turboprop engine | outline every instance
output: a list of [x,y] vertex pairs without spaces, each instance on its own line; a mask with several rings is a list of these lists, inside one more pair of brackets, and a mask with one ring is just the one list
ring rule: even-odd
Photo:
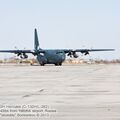
[[28,57],[28,55],[24,53],[18,53],[17,56],[20,56],[21,59],[27,59]]
[[69,52],[67,56],[74,57],[74,58],[78,58],[79,57],[76,53],[75,51],[70,51],[72,52]]

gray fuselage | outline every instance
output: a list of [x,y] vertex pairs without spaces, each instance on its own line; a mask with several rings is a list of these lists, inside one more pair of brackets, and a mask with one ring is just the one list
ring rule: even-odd
[[43,53],[39,53],[41,54],[37,55],[37,59],[39,63],[39,64],[44,65],[45,64],[49,64],[62,65],[62,62],[65,60],[66,56],[64,51],[60,50],[45,50],[45,52]]

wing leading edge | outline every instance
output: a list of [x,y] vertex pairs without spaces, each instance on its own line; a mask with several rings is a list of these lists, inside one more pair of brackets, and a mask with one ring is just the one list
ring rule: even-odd
[[9,53],[16,53],[14,54],[21,53],[32,53],[32,51],[30,50],[0,50],[0,52]]
[[83,53],[88,52],[101,51],[114,51],[116,49],[74,49],[76,50],[70,49],[64,49],[62,50],[66,53],[73,52],[79,52]]
[[74,50],[70,49],[65,49],[63,50],[65,53],[69,53],[67,55],[71,57],[73,55],[76,59],[78,57],[76,53],[77,52],[79,52],[85,55],[88,55],[89,53],[89,52],[102,51],[114,51],[116,49],[78,49]]
[[[76,50],[70,49],[59,49],[60,51],[64,51],[65,53],[74,52],[79,52],[84,53],[89,52],[102,51],[113,51],[116,49],[74,49]],[[7,53],[16,53],[14,54],[23,53],[30,53],[35,54],[39,53],[43,53],[47,50],[43,50],[41,49],[36,51],[32,50],[34,51],[30,50],[0,50],[0,52]]]

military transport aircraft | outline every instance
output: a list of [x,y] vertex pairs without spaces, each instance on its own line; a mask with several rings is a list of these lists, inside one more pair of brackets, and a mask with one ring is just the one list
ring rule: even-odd
[[90,53],[88,52],[99,51],[114,51],[114,49],[75,49],[77,50],[69,49],[41,49],[39,46],[38,36],[37,33],[37,29],[35,29],[34,34],[34,50],[0,50],[0,52],[9,53],[14,53],[18,56],[20,56],[20,58],[24,59],[28,58],[28,55],[26,54],[30,53],[34,55],[35,56],[37,56],[37,59],[40,65],[43,66],[46,64],[55,64],[57,66],[61,66],[66,57],[66,55],[72,57],[76,58],[78,57],[77,52],[81,52],[82,54],[87,55]]

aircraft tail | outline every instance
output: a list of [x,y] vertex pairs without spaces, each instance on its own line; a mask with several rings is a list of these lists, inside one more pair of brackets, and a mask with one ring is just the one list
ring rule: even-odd
[[35,29],[34,34],[34,48],[35,50],[39,50],[40,48],[39,49],[39,44],[37,32],[37,29]]

